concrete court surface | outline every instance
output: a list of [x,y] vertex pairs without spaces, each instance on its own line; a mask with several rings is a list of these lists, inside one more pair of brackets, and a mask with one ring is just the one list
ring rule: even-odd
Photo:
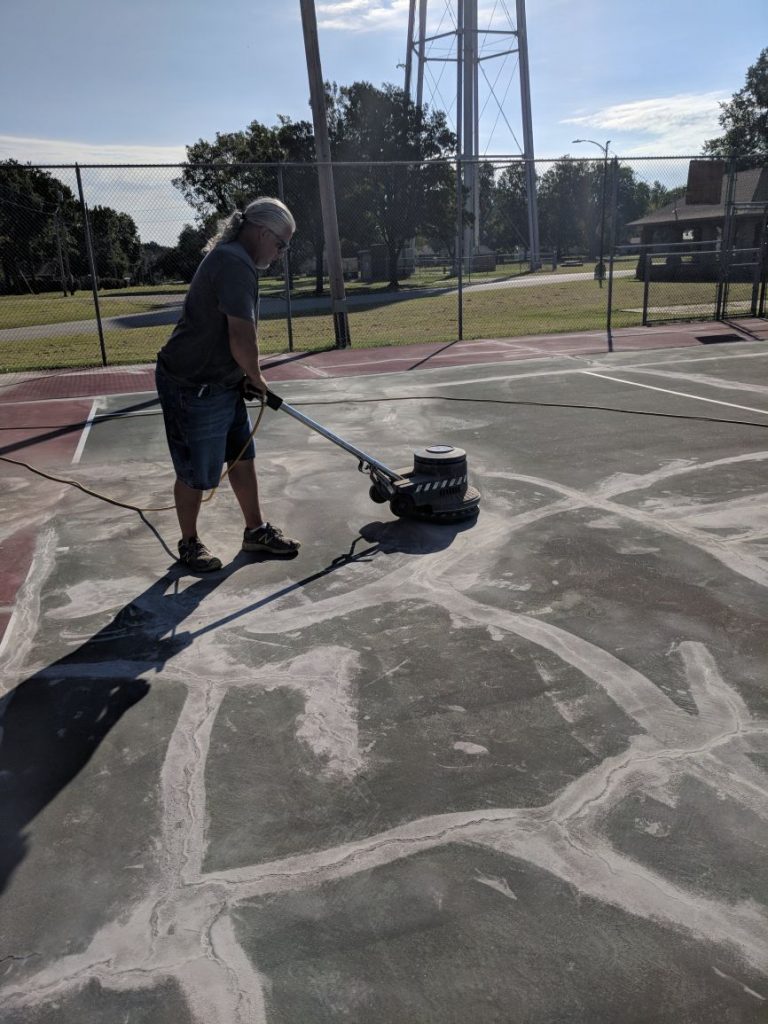
[[[0,653],[3,684],[0,1021],[7,1024],[620,1024],[764,1024],[768,1019],[768,353],[761,342],[683,350],[535,360],[275,385],[290,402],[394,468],[409,466],[411,448],[444,440],[464,447],[484,503],[475,526],[441,527],[394,520],[386,506],[374,505],[353,458],[281,413],[267,412],[257,439],[267,515],[304,540],[298,559],[281,561],[239,555],[240,519],[227,486],[203,512],[201,534],[226,560],[225,570],[207,577],[183,575],[168,556],[177,536],[171,512],[139,517],[11,467],[3,475],[3,529],[33,538],[33,558]],[[159,415],[148,394],[105,397],[101,408],[126,415],[94,423],[66,475],[129,502],[164,504],[172,482]]]

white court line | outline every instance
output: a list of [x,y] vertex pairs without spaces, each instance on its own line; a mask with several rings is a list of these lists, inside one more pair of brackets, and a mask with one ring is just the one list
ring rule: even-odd
[[705,397],[650,385],[639,382],[622,379],[591,371],[583,370],[583,374],[619,383],[660,392],[678,397],[683,397],[696,400],[760,414],[768,416],[768,409],[760,409]]
[[15,628],[17,615],[16,609],[14,608],[8,621],[5,631],[1,640],[0,641],[0,662],[1,664],[7,647],[9,647],[11,635]]
[[[553,376],[561,376],[589,372],[580,367],[569,367],[550,370],[545,369],[485,376],[456,381],[440,381],[438,387],[462,387],[469,384],[487,383]],[[733,353],[674,359],[656,359],[642,362],[622,364],[621,369],[631,372],[635,367],[675,365],[732,359],[742,360],[752,358],[768,357],[768,351],[748,353]],[[435,387],[434,382],[420,384],[406,384],[405,388],[422,390]],[[587,359],[582,355],[571,355],[559,354],[551,358],[562,358],[570,361]],[[434,366],[435,371],[460,369],[460,366]],[[367,375],[363,374],[338,379],[342,380],[361,379]],[[499,363],[484,364],[490,368],[499,365]],[[473,369],[472,365],[467,365],[466,369]],[[419,369],[431,369],[428,367]]]
[[72,459],[72,464],[78,464],[81,458],[85,445],[88,436],[100,401],[100,398],[94,398],[91,409],[81,434],[80,439]]
[[[306,364],[302,367],[316,374],[320,377],[326,379],[331,376],[323,370],[310,364]],[[269,369],[269,367],[265,367],[265,369]]]

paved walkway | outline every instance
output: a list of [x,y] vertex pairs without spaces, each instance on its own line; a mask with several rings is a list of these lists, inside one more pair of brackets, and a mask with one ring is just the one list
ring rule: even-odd
[[[158,296],[158,302],[163,308],[148,312],[101,317],[104,330],[126,330],[175,324],[180,314],[183,300],[182,296]],[[0,343],[28,340],[44,337],[61,337],[73,334],[96,332],[98,322],[94,319],[0,329]],[[346,301],[350,309],[384,305],[457,293],[455,286],[381,291],[364,294],[348,293]],[[476,284],[468,283],[463,286],[464,293],[515,288],[539,287],[559,283],[575,282],[593,279],[593,273],[558,275],[553,273],[533,276],[523,275],[519,277]],[[291,300],[294,313],[322,312],[330,309],[330,297],[298,297]],[[286,307],[285,299],[278,296],[262,296],[261,309],[263,315],[277,315],[284,312]],[[615,277],[634,276],[634,271],[616,271]]]

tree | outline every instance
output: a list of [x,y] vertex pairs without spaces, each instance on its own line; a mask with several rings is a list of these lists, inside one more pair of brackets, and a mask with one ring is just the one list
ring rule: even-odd
[[202,251],[209,235],[209,228],[202,226],[185,225],[180,232],[176,246],[165,253],[160,259],[157,266],[160,273],[167,279],[175,279],[179,278],[186,283],[190,282],[202,258]]
[[[617,196],[616,222],[617,230],[616,238],[618,242],[625,233],[625,225],[644,216],[651,209],[652,195],[652,189],[646,182],[638,179],[633,168],[619,165]],[[606,214],[606,226],[605,249],[606,253],[609,242],[607,233],[608,218]],[[610,166],[607,187],[610,190]],[[609,205],[611,200],[609,193],[606,197],[606,201]]]
[[[445,114],[417,109],[401,90],[387,84],[381,90],[361,81],[345,88],[326,82],[326,106],[332,154],[335,160],[388,164],[382,168],[335,168],[337,200],[343,244],[358,246],[380,241],[388,246],[390,283],[397,287],[397,262],[405,242],[414,237],[421,223],[445,222],[446,203],[451,204],[452,172],[446,165],[423,167],[422,162],[455,151],[455,137],[447,128]],[[277,125],[270,128],[254,120],[244,131],[216,135],[214,142],[201,140],[186,149],[189,163],[174,183],[202,219],[214,213],[225,215],[261,194],[279,195],[282,176],[285,200],[298,222],[294,250],[311,252],[315,261],[316,293],[322,293],[324,235],[317,177],[314,135],[311,123],[279,116]]]
[[538,206],[542,246],[561,255],[571,252],[583,253],[589,246],[588,240],[597,221],[594,209],[594,182],[590,180],[594,174],[594,161],[574,161],[566,157],[556,162],[544,172],[538,184]]
[[138,268],[135,277],[135,283],[152,285],[156,284],[163,275],[163,263],[169,253],[173,251],[172,247],[162,245],[154,241],[141,243]]
[[253,120],[243,132],[217,133],[214,142],[201,140],[186,148],[188,162],[179,178],[172,182],[180,191],[202,218],[214,213],[220,216],[228,215],[259,195],[278,195],[278,184],[275,168],[257,165],[279,162],[284,156],[276,130]]
[[[609,163],[604,208],[603,203],[603,179],[605,164],[603,160],[577,161],[564,158],[557,162],[542,175],[538,190],[538,198],[542,244],[560,254],[571,252],[582,253],[595,260],[599,256],[601,225],[604,211],[603,251],[607,252],[611,205],[611,167]],[[647,183],[637,178],[633,168],[620,165],[618,173],[617,204],[617,240],[623,233],[625,224],[646,214],[651,206],[653,190]],[[656,196],[661,196],[663,187],[655,182]]]
[[59,248],[62,253],[62,263],[71,250],[77,248],[75,228],[81,227],[79,207],[71,190],[48,172],[13,160],[0,161],[0,263],[4,290],[11,292],[35,290],[41,270],[45,270],[46,276],[60,277]]
[[488,246],[502,252],[507,252],[520,246],[528,249],[528,215],[525,164],[521,161],[509,165],[501,173],[496,181],[488,180],[481,173],[481,229],[484,240]]
[[[315,256],[317,293],[321,295],[323,287],[323,256],[324,236],[320,208],[317,173],[314,167],[315,149],[312,125],[306,121],[295,121],[279,115],[277,126],[268,127],[254,120],[242,131],[217,134],[213,142],[202,140],[187,148],[188,165],[173,183],[197,212],[201,223],[208,217],[210,226],[215,223],[215,216],[224,217],[261,195],[279,195],[281,191],[281,162],[308,163],[307,168],[288,167],[282,169],[282,182],[285,201],[297,219],[298,231],[292,249],[300,255],[304,247]],[[180,255],[185,274],[189,273],[185,256]]]
[[668,205],[676,199],[684,197],[686,193],[686,186],[675,187],[670,189],[657,180],[655,180],[650,187],[648,211],[654,211]]
[[[306,121],[293,122],[290,118],[279,116],[279,125],[275,130],[283,159],[291,163],[306,163],[307,167],[293,166],[284,168],[282,173],[285,202],[291,210],[297,222],[297,232],[291,248],[296,258],[301,259],[304,253],[311,253],[315,263],[315,295],[321,295],[323,291],[323,255],[325,241],[317,170],[314,165],[316,154],[313,125]],[[332,148],[335,140],[331,134]]]
[[427,218],[439,221],[440,199],[445,212],[452,192],[453,172],[447,164],[424,162],[446,157],[456,151],[456,136],[448,129],[445,113],[417,107],[401,89],[387,83],[380,90],[367,82],[357,82],[339,90],[337,101],[337,155],[342,160],[365,162],[371,166],[345,169],[343,174],[336,173],[338,200],[342,223],[342,234],[361,245],[369,245],[377,239],[387,247],[389,287],[398,288],[398,260],[405,244],[415,236]]
[[89,211],[95,264],[97,277],[125,278],[129,276],[140,258],[141,244],[136,225],[131,216],[106,206],[96,205]]
[[755,64],[748,68],[745,86],[733,95],[730,101],[720,104],[719,122],[725,133],[718,138],[707,141],[703,149],[708,155],[724,157],[743,154],[753,154],[768,155],[768,48],[762,50]]

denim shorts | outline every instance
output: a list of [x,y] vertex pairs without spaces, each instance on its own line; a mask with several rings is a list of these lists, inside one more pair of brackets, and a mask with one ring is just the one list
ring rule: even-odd
[[[223,463],[235,460],[248,441],[252,428],[245,402],[238,387],[223,388],[216,385],[202,387],[177,384],[157,367],[156,384],[164,419],[166,434],[172,460],[177,477],[189,487],[198,490],[210,490],[218,485],[223,469]],[[252,439],[242,453],[241,460],[252,460],[256,454]]]

